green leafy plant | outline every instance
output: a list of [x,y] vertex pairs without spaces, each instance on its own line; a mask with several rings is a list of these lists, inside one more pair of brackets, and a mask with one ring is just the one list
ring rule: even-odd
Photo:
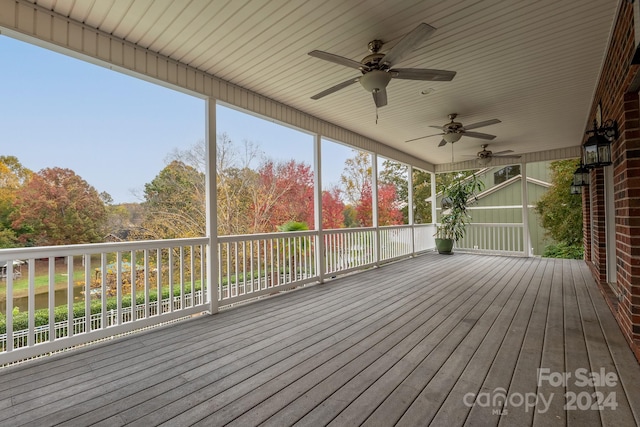
[[578,244],[570,245],[564,242],[560,242],[560,243],[547,246],[544,251],[542,255],[543,257],[552,258],[577,259],[584,259],[584,248],[582,244]]
[[464,237],[465,233],[465,227],[469,223],[471,218],[468,212],[468,205],[473,202],[478,192],[482,191],[484,187],[484,183],[478,179],[476,175],[472,175],[464,179],[460,178],[450,183],[444,191],[443,198],[443,213],[440,221],[440,225],[437,227],[435,237],[441,239],[449,239],[457,241]]

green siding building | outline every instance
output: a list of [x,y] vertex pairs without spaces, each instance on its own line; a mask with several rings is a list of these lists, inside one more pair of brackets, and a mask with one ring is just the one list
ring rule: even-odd
[[[472,224],[522,224],[522,180],[520,165],[492,167],[477,170],[476,175],[485,185],[484,191],[478,195],[477,201],[469,206]],[[550,186],[549,162],[527,163],[528,222],[532,255],[541,255],[547,245],[554,243],[551,238],[545,235],[545,231],[540,224],[535,209],[537,202]],[[441,211],[441,194],[437,194],[437,217],[439,222]]]

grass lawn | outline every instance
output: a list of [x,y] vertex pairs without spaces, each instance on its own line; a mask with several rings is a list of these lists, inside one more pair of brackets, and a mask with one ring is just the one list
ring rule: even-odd
[[[48,260],[35,260],[35,276],[34,280],[36,293],[48,291],[49,279]],[[29,281],[27,265],[23,265],[21,271],[23,276],[13,281],[13,291],[14,297],[25,296],[28,292]],[[56,259],[54,279],[56,288],[64,287],[66,289],[68,280],[67,267],[64,263],[64,259]],[[73,282],[84,281],[84,266],[79,258],[74,264]],[[0,283],[0,298],[6,295],[6,280],[3,279]],[[96,260],[92,262],[92,270],[100,265],[100,261]]]

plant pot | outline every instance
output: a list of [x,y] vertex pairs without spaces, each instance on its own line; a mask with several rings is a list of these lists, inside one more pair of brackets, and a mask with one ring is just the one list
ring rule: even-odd
[[452,255],[453,253],[453,247],[454,243],[453,239],[446,239],[436,238],[435,241],[436,247],[440,255],[441,254]]

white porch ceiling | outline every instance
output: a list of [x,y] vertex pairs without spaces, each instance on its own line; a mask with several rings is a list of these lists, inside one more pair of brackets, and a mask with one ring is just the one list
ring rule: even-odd
[[[502,123],[476,130],[498,136],[489,146],[492,151],[511,150],[518,154],[578,146],[582,141],[593,97],[619,0],[558,1],[502,0],[333,0],[313,1],[291,0],[191,0],[29,0],[42,7],[165,56],[435,164],[451,163],[452,155],[450,145],[438,149],[439,136],[412,143],[403,141],[439,132],[427,126],[447,123],[449,113],[458,113],[458,121],[467,124],[498,118]],[[367,43],[375,38],[385,41],[384,52],[422,21],[438,29],[425,43],[394,66],[404,68],[427,68],[457,71],[452,82],[427,82],[393,79],[388,87],[388,106],[379,109],[378,124],[373,99],[358,83],[316,101],[310,96],[359,74],[357,70],[333,64],[307,55],[312,50],[322,50],[359,61],[367,53]],[[454,145],[455,161],[478,152],[483,140],[465,137]],[[433,90],[428,96],[419,94],[424,89]]]

